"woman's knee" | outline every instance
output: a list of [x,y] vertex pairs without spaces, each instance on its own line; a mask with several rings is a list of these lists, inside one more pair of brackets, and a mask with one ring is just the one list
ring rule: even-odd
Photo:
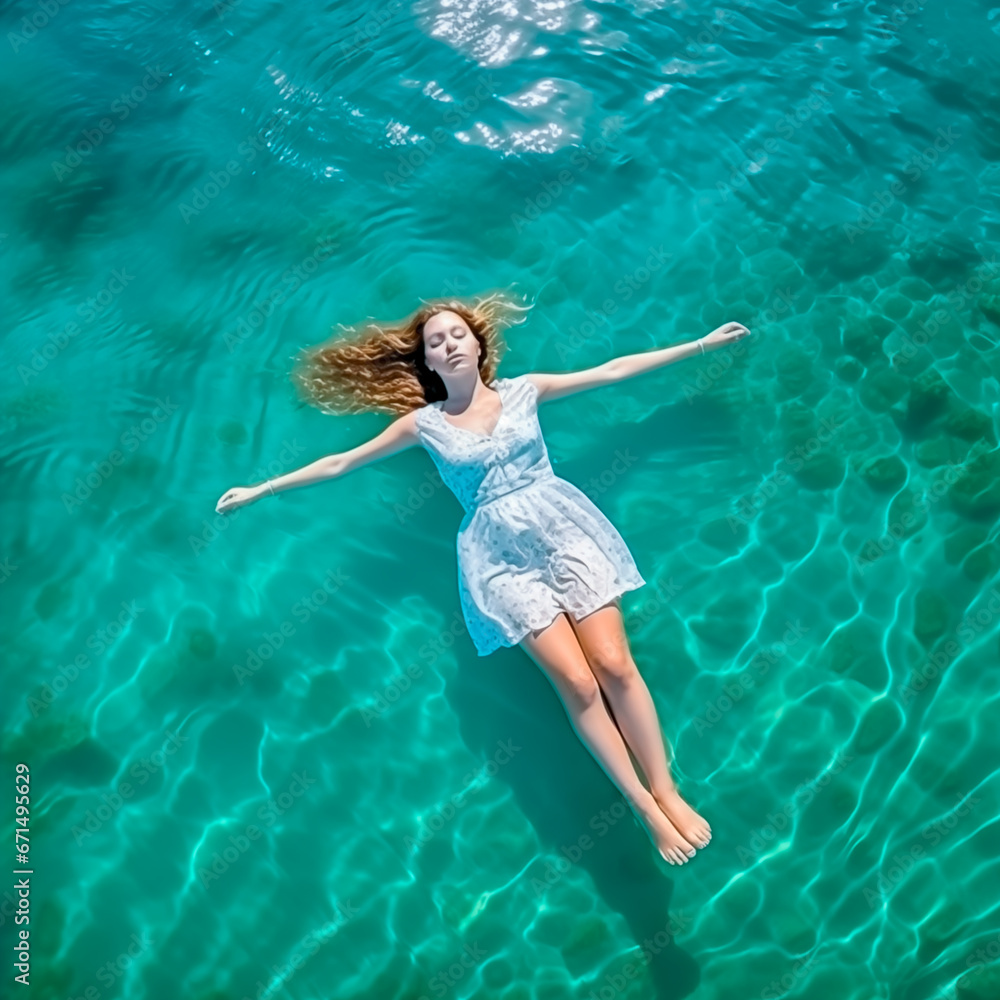
[[602,684],[616,684],[621,685],[630,683],[638,677],[638,669],[628,650],[618,644],[610,644],[605,647],[590,651],[588,658],[593,672]]
[[595,702],[600,696],[600,684],[587,664],[581,664],[561,669],[556,678],[557,686],[567,703],[578,709],[586,708]]
[[632,656],[621,619],[620,610],[616,607],[601,609],[596,613],[577,622],[575,628],[589,664],[601,685],[631,683],[638,675],[638,670]]
[[600,696],[600,686],[578,641],[577,637],[564,616],[560,616],[552,625],[524,640],[523,646],[549,679],[567,705],[576,708],[584,708]]
[[579,710],[587,707],[595,702],[600,696],[600,686],[597,679],[584,657],[580,656],[561,656],[550,659],[543,658],[536,661],[557,691],[568,708]]

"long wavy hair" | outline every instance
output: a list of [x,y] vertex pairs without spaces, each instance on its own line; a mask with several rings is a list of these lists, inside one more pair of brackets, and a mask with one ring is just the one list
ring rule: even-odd
[[458,298],[420,299],[424,304],[408,318],[385,325],[371,320],[359,327],[338,326],[349,336],[336,335],[323,344],[301,351],[290,377],[303,400],[332,415],[377,411],[399,416],[428,403],[448,398],[444,381],[425,365],[423,329],[428,319],[446,309],[462,317],[483,349],[478,364],[480,376],[487,385],[496,377],[498,363],[506,349],[502,329],[516,322],[522,322],[531,306],[523,306],[497,291],[468,302]]

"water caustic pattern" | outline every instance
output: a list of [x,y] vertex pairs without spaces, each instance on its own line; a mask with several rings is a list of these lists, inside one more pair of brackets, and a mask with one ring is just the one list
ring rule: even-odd
[[[8,979],[19,899],[30,899],[30,995],[39,998],[495,998],[802,997],[846,1000],[996,997],[1000,965],[998,446],[1000,16],[986,5],[743,2],[721,7],[650,2],[271,4],[250,0],[175,5],[12,2],[3,11],[0,244],[4,290],[2,593],[4,782],[24,763],[30,780],[30,892],[5,875],[0,905]],[[346,323],[408,315],[420,298],[511,286],[537,301],[526,325],[513,328],[501,375],[573,369],[699,336],[730,319],[754,331],[733,348],[543,407],[539,414],[556,472],[585,491],[623,534],[647,583],[622,599],[635,657],[653,693],[681,787],[711,823],[714,841],[689,864],[668,870],[572,730],[553,688],[519,648],[478,659],[459,615],[454,546],[461,510],[419,448],[333,481],[215,517],[218,496],[362,442],[387,423],[379,414],[334,419],[297,401],[288,375],[296,352]]]

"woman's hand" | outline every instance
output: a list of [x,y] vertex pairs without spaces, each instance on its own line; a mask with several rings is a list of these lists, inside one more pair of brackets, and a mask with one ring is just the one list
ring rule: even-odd
[[216,509],[217,513],[225,513],[256,501],[262,494],[259,486],[251,487],[236,487],[229,490],[221,497],[217,504]]
[[729,322],[722,325],[700,339],[704,345],[706,353],[727,346],[744,337],[750,335],[750,331],[744,326],[737,322]]

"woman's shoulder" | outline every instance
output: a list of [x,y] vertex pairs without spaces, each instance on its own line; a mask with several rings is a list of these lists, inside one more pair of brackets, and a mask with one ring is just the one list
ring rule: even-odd
[[508,386],[528,387],[537,389],[537,385],[533,380],[533,373],[523,373],[518,375],[512,376],[497,377],[496,382]]
[[435,411],[440,409],[441,402],[429,402],[408,412],[407,417],[412,421],[412,425],[421,437],[435,426]]
[[498,383],[502,384],[505,390],[514,392],[535,398],[537,398],[538,392],[538,385],[533,379],[532,373],[523,373],[519,375],[501,378],[496,379]]

